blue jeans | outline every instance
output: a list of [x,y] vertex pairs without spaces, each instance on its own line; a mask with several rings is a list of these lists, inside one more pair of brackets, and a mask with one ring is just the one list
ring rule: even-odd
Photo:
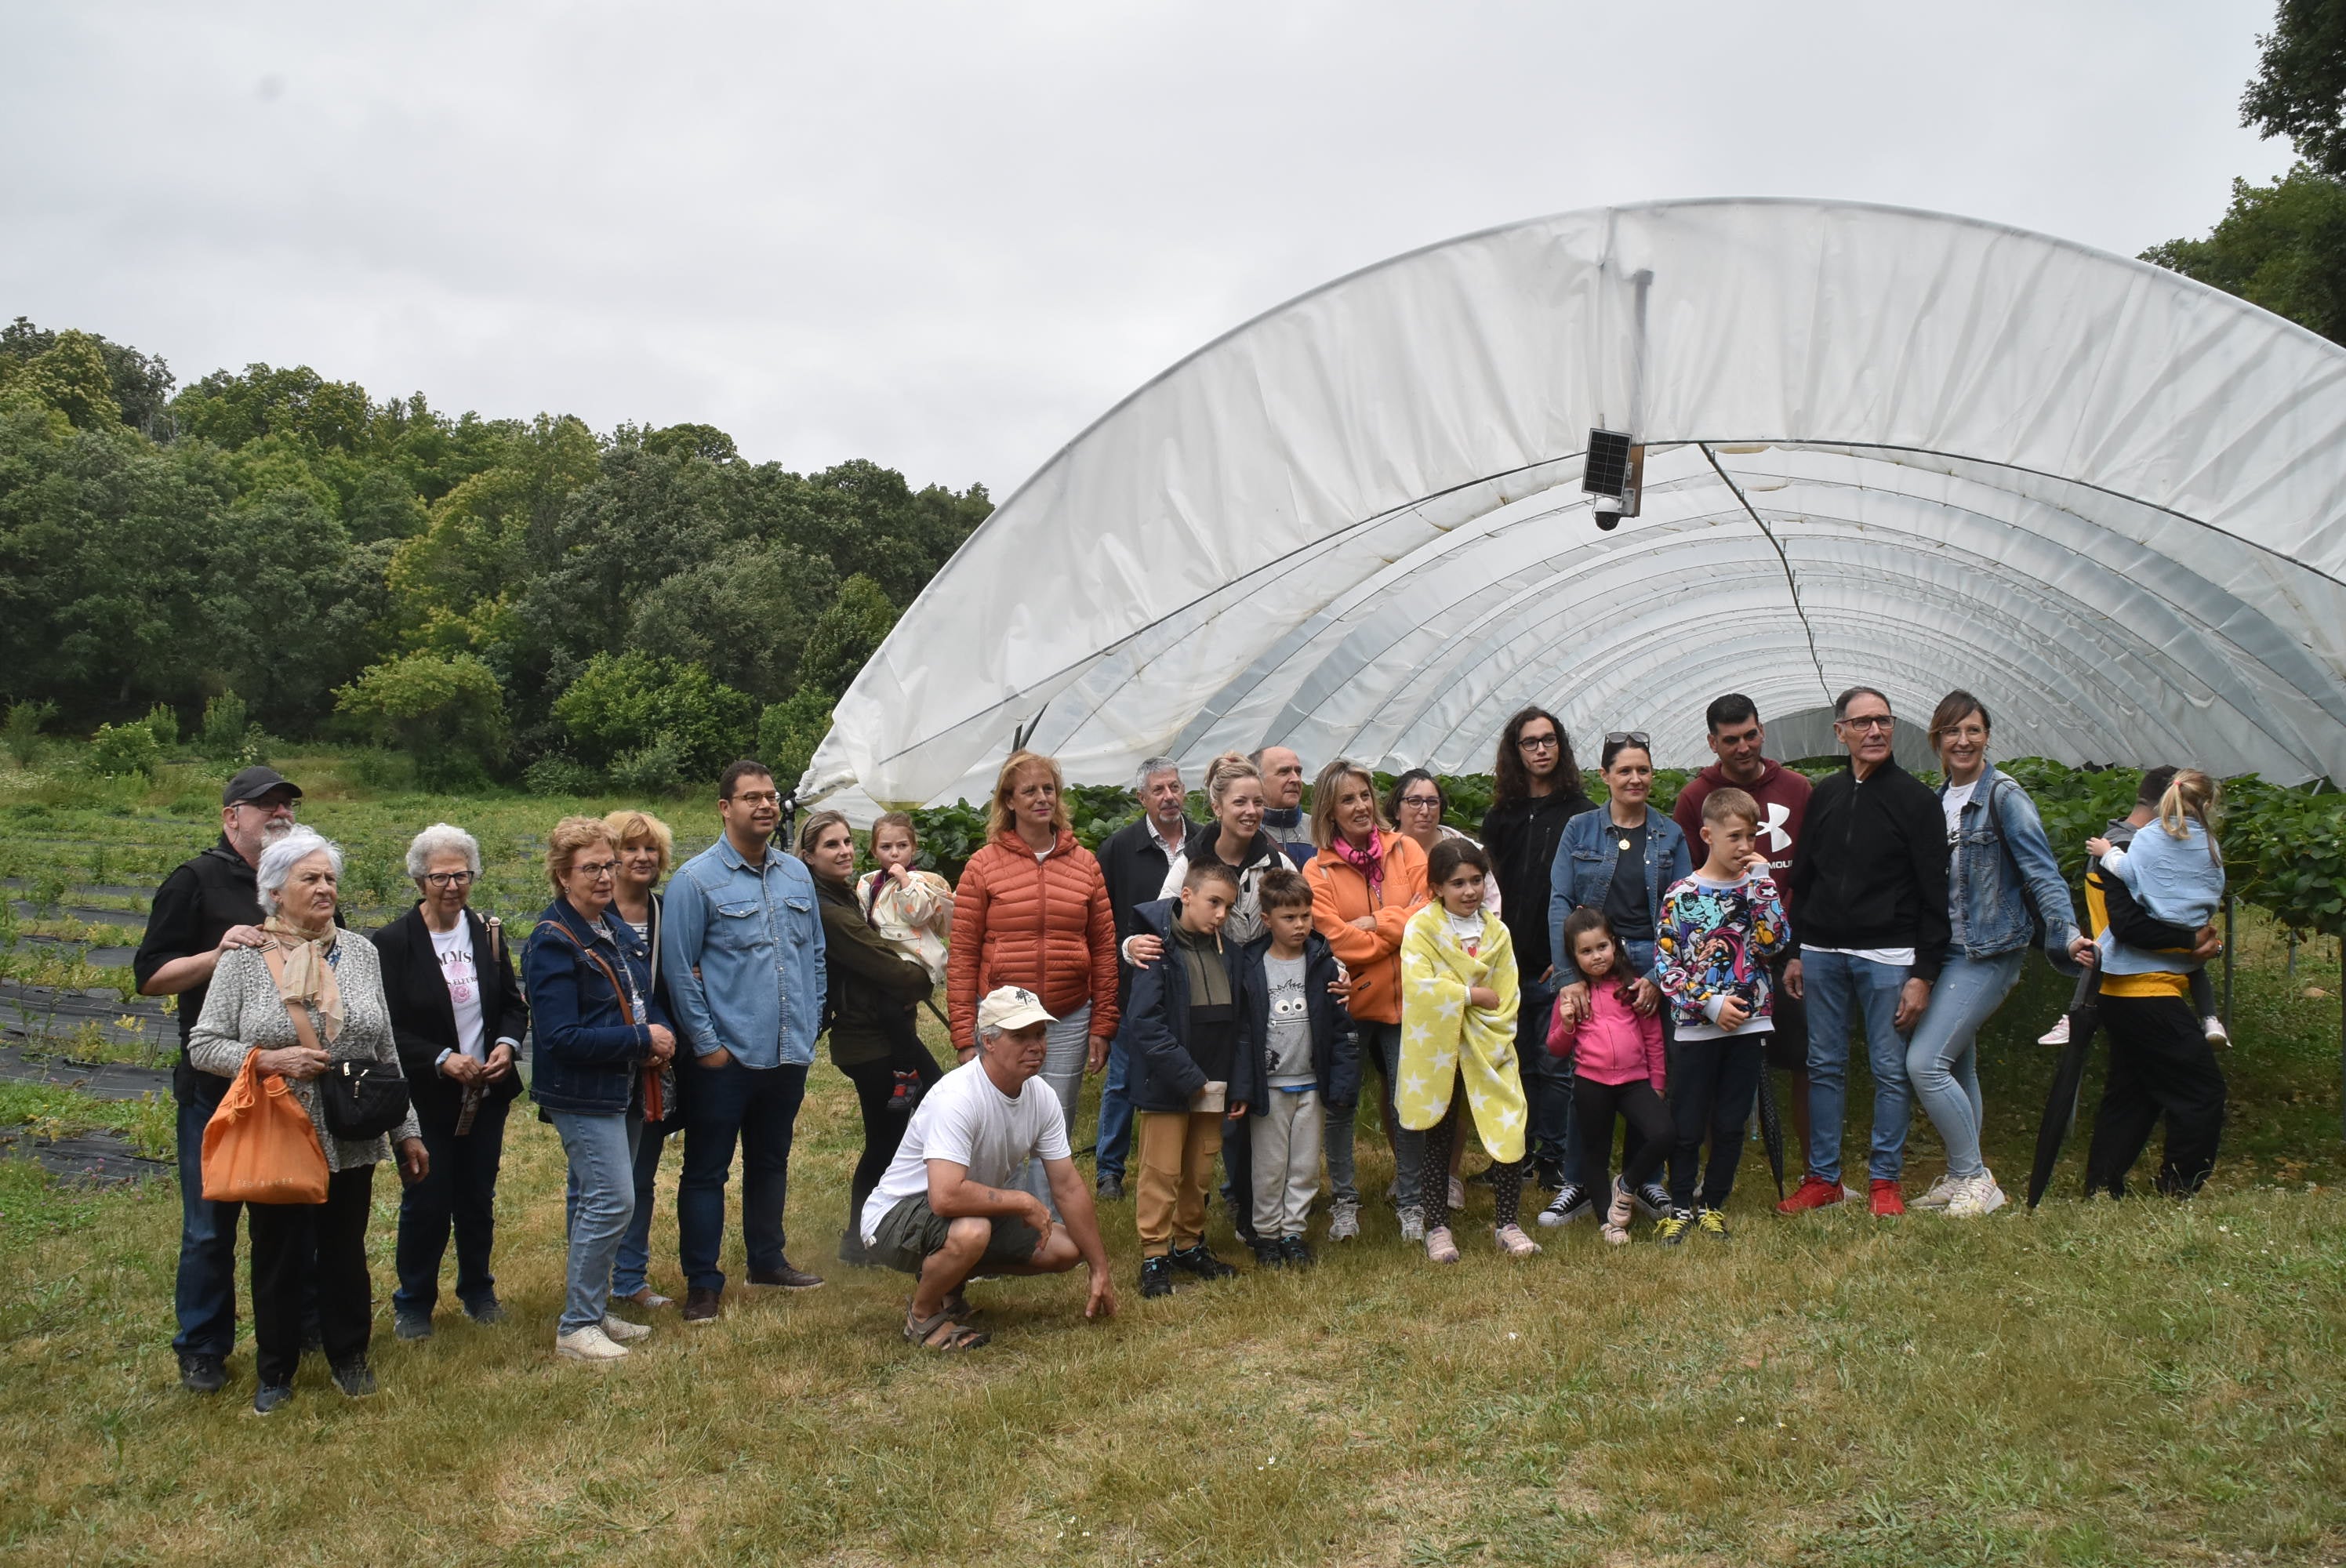
[[566,1299],[556,1332],[568,1333],[599,1324],[606,1316],[614,1257],[634,1211],[632,1163],[642,1124],[637,1114],[556,1112],[547,1113],[563,1142],[568,1162],[566,1206],[567,1248]]
[[1977,1074],[1976,1034],[2015,985],[2028,951],[2025,948],[1986,959],[1951,954],[1933,986],[1927,1009],[1916,1024],[1904,1061],[1912,1091],[1940,1134],[1947,1154],[1947,1176],[1957,1180],[1977,1176],[1984,1170],[1980,1147],[1982,1100]]
[[678,1095],[684,1105],[685,1148],[678,1195],[680,1260],[688,1288],[722,1290],[726,1278],[718,1266],[724,1228],[724,1192],[738,1141],[743,1162],[742,1226],[748,1267],[752,1274],[778,1272],[785,1264],[784,1210],[791,1140],[809,1072],[804,1064],[754,1070],[731,1060],[722,1068],[690,1063],[682,1071]]
[[456,1257],[455,1296],[468,1308],[480,1308],[496,1300],[491,1262],[494,1240],[494,1199],[510,1100],[483,1099],[471,1130],[461,1137],[454,1133],[455,1116],[440,1105],[417,1115],[428,1159],[427,1176],[402,1192],[394,1250],[398,1287],[393,1298],[396,1312],[430,1319],[438,1299],[440,1269],[453,1230]]
[[1906,1066],[1906,1044],[1894,1026],[1900,993],[1910,972],[1905,968],[1831,952],[1803,952],[1803,999],[1808,1017],[1810,1127],[1809,1174],[1837,1184],[1841,1176],[1841,1146],[1851,1027],[1862,1023],[1874,1084],[1870,1166],[1872,1180],[1897,1180],[1912,1104]]
[[[1325,1148],[1333,1199],[1357,1204],[1354,1138],[1359,1105],[1345,1107],[1327,1106],[1325,1120]],[[1360,1055],[1362,1096],[1366,1098],[1371,1062],[1381,1064],[1382,1103],[1387,1115],[1392,1110],[1393,1083],[1398,1072],[1401,1024],[1371,1021],[1356,1023]],[[1416,1207],[1425,1134],[1398,1129],[1392,1142],[1401,1207]]]
[[1121,1182],[1129,1156],[1133,1112],[1128,1095],[1128,1055],[1120,1032],[1110,1047],[1098,1108],[1096,1144],[1096,1176],[1100,1180],[1113,1176]]
[[648,1286],[650,1231],[655,1213],[655,1185],[663,1146],[669,1135],[682,1125],[680,1119],[675,1116],[659,1121],[644,1123],[633,1163],[635,1211],[617,1254],[612,1288],[613,1296],[630,1296]]

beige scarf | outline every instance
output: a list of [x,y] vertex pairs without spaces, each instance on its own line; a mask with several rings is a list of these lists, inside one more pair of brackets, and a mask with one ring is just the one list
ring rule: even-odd
[[304,928],[292,923],[281,912],[269,916],[263,925],[285,956],[281,965],[271,965],[280,997],[289,1006],[307,1003],[321,1020],[324,1037],[330,1043],[337,1038],[345,1018],[334,967],[328,962],[340,938],[340,929],[330,921],[321,928]]

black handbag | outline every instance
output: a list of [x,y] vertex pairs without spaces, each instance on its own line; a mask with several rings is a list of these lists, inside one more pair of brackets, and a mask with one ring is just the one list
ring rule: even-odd
[[365,1142],[400,1127],[409,1113],[411,1098],[409,1084],[396,1064],[348,1060],[335,1061],[317,1081],[324,1119],[330,1131],[340,1139]]

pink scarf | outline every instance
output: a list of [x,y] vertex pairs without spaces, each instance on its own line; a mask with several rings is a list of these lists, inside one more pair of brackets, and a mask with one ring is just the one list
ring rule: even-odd
[[1366,850],[1354,848],[1341,833],[1334,837],[1330,846],[1330,850],[1364,876],[1372,902],[1382,901],[1383,842],[1379,830],[1372,828]]

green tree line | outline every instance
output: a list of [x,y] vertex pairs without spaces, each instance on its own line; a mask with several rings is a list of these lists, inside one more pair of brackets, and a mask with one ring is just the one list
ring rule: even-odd
[[371,739],[408,751],[429,784],[525,777],[546,788],[671,789],[753,748],[794,777],[828,726],[832,705],[913,597],[992,508],[984,487],[913,489],[899,473],[860,460],[806,475],[743,459],[727,433],[702,423],[594,432],[576,418],[449,416],[418,395],[384,401],[304,367],[219,371],[179,390],[164,361],[83,331],[46,331],[20,317],[0,332],[0,681],[14,730],[156,722],[232,748],[245,730]]

